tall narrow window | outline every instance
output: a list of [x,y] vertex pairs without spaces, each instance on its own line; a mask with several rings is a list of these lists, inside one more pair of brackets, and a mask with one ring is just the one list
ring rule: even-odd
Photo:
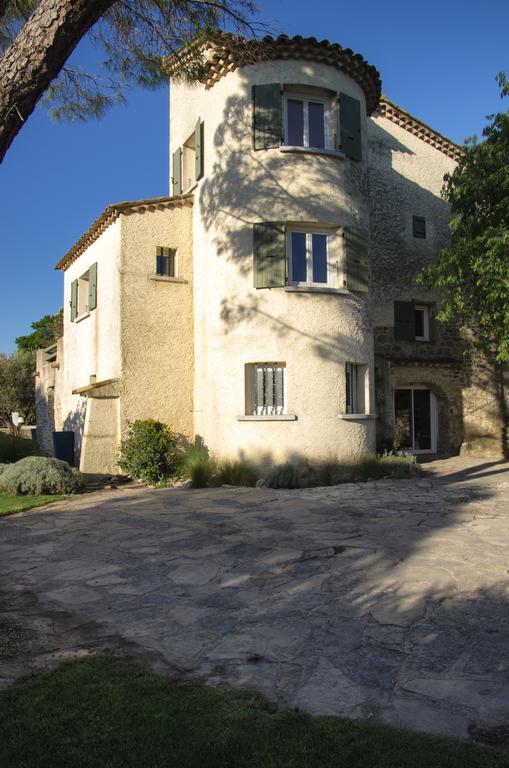
[[294,231],[290,230],[288,239],[289,261],[289,281],[293,284],[327,285],[330,281],[329,255],[330,239],[329,234],[322,232],[314,232]]
[[256,363],[246,366],[246,373],[250,378],[248,385],[248,400],[246,404],[246,412],[256,415],[278,415],[286,413],[286,367],[284,363]]
[[362,414],[366,413],[366,382],[367,366],[362,364],[346,363],[345,368],[345,388],[346,410],[346,414]]

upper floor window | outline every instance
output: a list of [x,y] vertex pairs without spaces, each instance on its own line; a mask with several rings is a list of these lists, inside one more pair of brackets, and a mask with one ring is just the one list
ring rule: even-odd
[[288,230],[288,240],[289,282],[293,284],[324,285],[330,283],[333,276],[333,265],[329,265],[329,252],[331,248],[331,235],[326,233],[317,231],[302,231]]
[[433,335],[434,325],[433,316],[433,306],[429,304],[421,304],[413,302],[397,301],[394,304],[394,338],[398,341],[433,341]]
[[316,99],[288,93],[285,96],[285,144],[291,146],[323,149],[330,146],[329,136],[330,132],[329,125],[329,117],[330,107],[326,99]]
[[305,147],[316,150],[337,150],[353,160],[360,161],[362,157],[362,137],[361,124],[362,120],[361,101],[347,94],[328,92],[324,89],[287,84],[284,89],[281,83],[253,85],[253,144],[255,150],[267,149],[280,147],[282,143],[292,147]]
[[178,147],[172,155],[171,180],[172,195],[180,195],[191,189],[194,185],[203,175],[204,160],[203,155],[203,145],[204,141],[203,136],[203,122],[198,118],[194,131],[186,140],[182,146]]
[[156,247],[156,274],[160,276],[171,277],[176,277],[176,250],[164,247]]
[[419,216],[413,216],[413,235],[415,238],[424,239],[426,238],[426,218]]
[[70,318],[72,322],[88,313],[97,307],[97,263],[93,263],[85,273],[71,283]]
[[360,293],[368,293],[369,277],[368,239],[366,230],[356,227],[333,228],[335,227],[314,228],[287,223],[283,221],[257,222],[253,226],[253,275],[255,288],[275,288],[290,285],[314,288],[345,289]]

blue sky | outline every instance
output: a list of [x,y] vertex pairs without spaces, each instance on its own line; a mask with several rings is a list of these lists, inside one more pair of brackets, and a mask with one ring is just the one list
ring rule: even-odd
[[[128,105],[115,107],[103,120],[84,123],[52,123],[44,106],[38,108],[13,144],[0,169],[0,258],[1,280],[0,319],[0,352],[13,351],[15,337],[30,331],[30,323],[62,306],[62,274],[52,268],[106,205],[113,202],[168,194],[168,95],[166,87],[157,92],[130,91]],[[494,78],[498,71],[509,68],[507,33],[509,26],[509,3],[505,0],[488,0],[481,6],[455,0],[430,0],[422,5],[403,0],[340,3],[336,0],[316,0],[312,4],[298,0],[258,0],[259,19],[266,22],[273,32],[326,38],[363,54],[382,74],[383,94],[457,142],[474,133],[481,134],[487,114],[509,107],[501,102]],[[74,59],[84,66],[94,57],[89,44],[84,42],[75,52]]]

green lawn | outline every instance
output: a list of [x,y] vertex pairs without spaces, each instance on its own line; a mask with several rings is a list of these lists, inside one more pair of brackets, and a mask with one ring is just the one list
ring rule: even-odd
[[135,664],[106,657],[90,657],[83,660],[67,662],[49,674],[26,678],[0,692],[0,765],[12,768],[252,768],[466,768],[509,766],[509,751],[452,739],[423,735],[389,727],[333,718],[312,718],[300,712],[279,709],[256,695],[175,682],[145,672]]
[[28,509],[45,505],[57,501],[62,500],[65,496],[50,495],[28,496],[16,495],[0,492],[0,517],[4,516]]

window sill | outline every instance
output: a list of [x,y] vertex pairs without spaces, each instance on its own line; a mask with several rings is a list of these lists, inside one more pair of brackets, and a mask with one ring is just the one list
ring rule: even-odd
[[279,149],[282,152],[296,153],[316,155],[321,155],[330,156],[343,159],[347,156],[344,153],[338,150],[330,149],[324,149],[308,147],[295,146],[281,145]]
[[376,419],[376,414],[370,414],[364,413],[354,414],[345,413],[341,414],[338,414],[338,418],[345,420],[371,420]]
[[149,276],[150,280],[166,282],[175,283],[186,284],[189,282],[182,278],[154,274]]
[[90,311],[86,311],[88,312],[83,313],[75,318],[75,323],[78,323],[84,320],[90,316]]
[[294,414],[279,414],[275,415],[238,415],[237,418],[238,421],[293,421],[297,420],[297,416]]
[[346,288],[339,288],[331,286],[324,285],[323,287],[316,285],[289,285],[285,287],[285,291],[290,292],[322,293],[344,294],[348,294],[351,292]]

